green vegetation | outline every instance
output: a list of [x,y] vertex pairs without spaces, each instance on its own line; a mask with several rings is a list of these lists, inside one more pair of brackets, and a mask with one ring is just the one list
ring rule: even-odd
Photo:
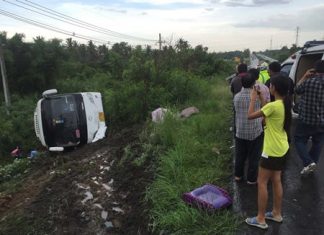
[[21,186],[23,178],[29,170],[30,165],[30,161],[27,159],[16,159],[15,161],[2,167],[0,167],[0,191],[1,193],[10,194],[15,192]]
[[19,175],[21,172],[25,172],[27,170],[30,163],[31,162],[27,159],[17,159],[10,164],[8,164],[0,168],[0,183],[1,183]]
[[263,52],[261,52],[268,56],[274,59],[276,59],[280,62],[282,62],[284,61],[290,56],[299,50],[303,49],[300,47],[296,47],[296,46],[294,43],[291,47],[291,48],[286,47],[288,46],[283,46],[281,49],[277,50],[267,50]]

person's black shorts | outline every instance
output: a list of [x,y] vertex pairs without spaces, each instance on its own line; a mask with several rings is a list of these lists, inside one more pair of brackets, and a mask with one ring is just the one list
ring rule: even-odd
[[265,169],[278,171],[282,171],[283,170],[285,166],[288,153],[287,152],[284,156],[280,157],[273,157],[269,156],[268,158],[262,157],[260,159],[260,167],[264,168]]

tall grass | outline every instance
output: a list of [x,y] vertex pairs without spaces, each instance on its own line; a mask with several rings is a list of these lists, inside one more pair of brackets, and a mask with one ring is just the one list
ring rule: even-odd
[[228,190],[229,178],[232,172],[231,165],[231,153],[229,147],[231,144],[231,134],[229,130],[231,110],[231,98],[225,82],[216,78],[211,81],[205,81],[204,85],[207,92],[204,97],[190,101],[187,105],[195,105],[200,111],[200,113],[185,120],[180,120],[172,115],[168,115],[162,124],[152,126],[153,137],[167,150],[158,157],[156,174],[155,179],[151,186],[147,189],[146,199],[151,205],[150,215],[151,217],[151,228],[154,233],[158,233],[163,230],[168,234],[233,234],[237,225],[237,220],[230,210],[223,210],[218,212],[212,213],[188,206],[182,201],[181,197],[184,192],[190,191],[206,183],[211,183],[222,187]]

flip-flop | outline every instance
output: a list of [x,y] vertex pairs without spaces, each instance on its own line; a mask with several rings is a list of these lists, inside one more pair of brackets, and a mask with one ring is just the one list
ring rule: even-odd
[[268,225],[265,223],[260,223],[258,222],[256,217],[251,217],[253,218],[248,218],[244,221],[249,225],[253,226],[263,229],[268,229]]
[[243,177],[239,177],[235,176],[234,179],[236,182],[242,182],[243,181]]
[[271,212],[266,212],[265,215],[265,219],[271,220],[275,222],[282,223],[283,221],[283,217],[281,216],[278,218],[274,217],[272,212],[270,211]]

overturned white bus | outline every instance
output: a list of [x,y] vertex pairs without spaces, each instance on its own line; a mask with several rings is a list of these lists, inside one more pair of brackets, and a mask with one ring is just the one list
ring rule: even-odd
[[86,92],[63,94],[58,94],[56,89],[43,91],[43,98],[38,101],[34,114],[34,122],[35,132],[41,143],[51,151],[62,151],[66,148],[81,145],[88,143],[94,142],[105,137],[106,127],[105,119],[103,109],[101,93],[97,92]]

